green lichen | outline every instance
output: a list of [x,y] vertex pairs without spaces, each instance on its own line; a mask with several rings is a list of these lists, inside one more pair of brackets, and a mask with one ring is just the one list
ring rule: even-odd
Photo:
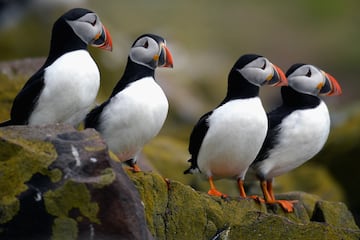
[[10,220],[17,213],[19,204],[17,197],[18,195],[27,189],[27,187],[24,183],[30,180],[35,173],[43,173],[48,172],[47,168],[56,158],[57,154],[52,144],[38,141],[32,141],[24,139],[11,139],[11,136],[8,136],[5,131],[0,130],[0,208],[3,212],[0,216],[0,223],[4,223]]
[[116,154],[109,150],[108,153],[111,160],[117,162],[121,163],[121,162],[117,156],[116,155]]
[[10,118],[10,112],[13,100],[17,93],[19,92],[28,76],[24,76],[20,75],[12,76],[11,77],[5,74],[1,73],[0,74],[0,101],[1,105],[0,112],[0,122],[7,120]]
[[156,174],[147,174],[143,172],[135,173],[129,170],[127,172],[135,184],[145,205],[145,214],[148,227],[153,236],[157,239],[166,239],[165,232],[166,224],[165,226],[166,218],[166,210],[168,202],[168,192],[167,185],[164,179],[160,175]]
[[107,169],[102,170],[99,177],[99,181],[95,183],[94,184],[93,186],[97,188],[103,188],[105,186],[109,185],[114,182],[115,178],[116,180],[116,175],[113,169],[111,168],[105,168]]
[[50,179],[53,183],[57,182],[61,180],[63,175],[61,170],[59,169],[54,169],[52,170],[47,172],[46,175],[50,177]]
[[91,201],[91,197],[90,193],[85,184],[81,183],[77,183],[69,180],[64,185],[57,189],[53,191],[49,191],[44,194],[45,206],[48,213],[54,216],[64,218],[69,217],[70,210],[74,209],[78,209],[81,215],[87,218],[94,223],[101,223],[97,217],[99,211],[99,207],[97,203]]
[[6,223],[7,222],[11,220],[15,214],[19,211],[20,205],[19,201],[14,200],[12,201],[11,201],[6,204],[0,204],[0,224]]
[[52,229],[53,235],[51,239],[54,240],[62,240],[66,239],[67,240],[73,240],[77,239],[78,233],[77,222],[73,219],[66,217],[59,217],[54,220],[53,228]]
[[220,237],[219,239],[300,239],[359,239],[360,231],[354,223],[353,217],[344,204],[326,202],[317,206],[321,211],[323,219],[310,219],[313,214],[315,203],[320,200],[309,194],[303,193],[289,194],[288,199],[299,199],[293,213],[286,213],[278,206],[274,208],[268,205],[258,203],[251,199],[230,198],[226,200],[216,197],[211,197],[204,193],[198,192],[176,181],[170,180],[167,184],[160,175],[151,173],[133,173],[129,170],[128,174],[137,188],[144,203],[147,223],[152,235],[157,239],[213,239],[215,235]]

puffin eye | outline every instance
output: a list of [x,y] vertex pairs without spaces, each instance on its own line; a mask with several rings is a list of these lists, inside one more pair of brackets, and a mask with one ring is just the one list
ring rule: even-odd
[[312,74],[310,68],[306,74],[307,77],[311,77]]
[[149,44],[148,41],[146,41],[143,46],[144,48],[148,48]]
[[95,17],[96,18],[92,21],[89,21],[89,23],[93,26],[95,26],[97,22],[97,18]]
[[265,70],[266,66],[266,61],[264,59],[264,63],[262,67],[260,68],[263,70]]

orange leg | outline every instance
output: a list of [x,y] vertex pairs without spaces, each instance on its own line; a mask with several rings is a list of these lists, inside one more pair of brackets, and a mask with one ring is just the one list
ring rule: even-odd
[[241,197],[243,198],[247,198],[247,197],[244,187],[244,180],[243,180],[239,178],[238,177],[237,181],[240,194]]
[[270,193],[269,192],[268,184],[267,183],[269,182],[265,181],[261,181],[260,184],[261,182],[261,187],[264,197],[265,201],[268,203],[273,202],[274,200],[273,195]]
[[273,192],[272,183],[272,178],[271,180],[264,181],[266,180],[261,181],[261,188],[263,192],[266,204],[267,203],[272,204],[277,203],[287,212],[293,212],[294,210],[294,209],[293,205],[294,201],[282,200],[276,200]]
[[215,186],[213,181],[213,177],[211,175],[208,179],[210,186],[210,190],[208,192],[209,195],[221,197],[226,198],[227,196],[228,195],[224,194],[217,190]]
[[270,196],[273,200],[275,200],[275,196],[273,191],[272,180],[273,179],[269,180],[266,181],[267,185],[267,189]]
[[132,167],[133,172],[141,172],[141,171],[140,167],[136,164],[133,164]]

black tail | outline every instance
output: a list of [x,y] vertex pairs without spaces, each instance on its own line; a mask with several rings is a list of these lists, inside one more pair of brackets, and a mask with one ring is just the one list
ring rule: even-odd
[[195,172],[200,172],[199,168],[198,167],[196,162],[194,162],[194,161],[192,158],[188,160],[189,163],[190,161],[191,165],[188,169],[183,172],[185,174],[193,174]]
[[3,127],[13,125],[11,120],[7,120],[9,121],[2,122],[0,123],[0,127]]

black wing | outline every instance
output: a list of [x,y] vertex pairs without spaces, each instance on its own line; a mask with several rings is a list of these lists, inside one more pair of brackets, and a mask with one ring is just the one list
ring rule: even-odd
[[184,171],[185,174],[189,173],[194,169],[198,169],[197,161],[197,157],[202,143],[205,136],[208,130],[209,126],[207,121],[209,116],[211,115],[213,111],[210,111],[202,116],[194,127],[190,136],[189,146],[188,150],[191,155],[191,159],[188,160],[191,164],[190,168]]
[[85,119],[85,128],[93,128],[98,129],[100,122],[100,117],[105,107],[109,103],[110,99],[100,105],[96,107],[89,113],[87,115]]
[[22,89],[15,98],[12,106],[11,113],[11,119],[10,121],[12,125],[21,125],[28,124],[28,121],[31,114],[36,105],[40,95],[44,87],[44,71],[45,70],[41,69],[33,75],[26,83]]
[[257,156],[252,165],[256,163],[262,161],[268,157],[269,153],[269,152],[277,143],[277,137],[279,133],[280,129],[279,125],[280,125],[283,119],[291,113],[295,109],[293,109],[283,105],[279,107],[272,111],[267,114],[268,120],[268,131],[266,137],[262,146]]

